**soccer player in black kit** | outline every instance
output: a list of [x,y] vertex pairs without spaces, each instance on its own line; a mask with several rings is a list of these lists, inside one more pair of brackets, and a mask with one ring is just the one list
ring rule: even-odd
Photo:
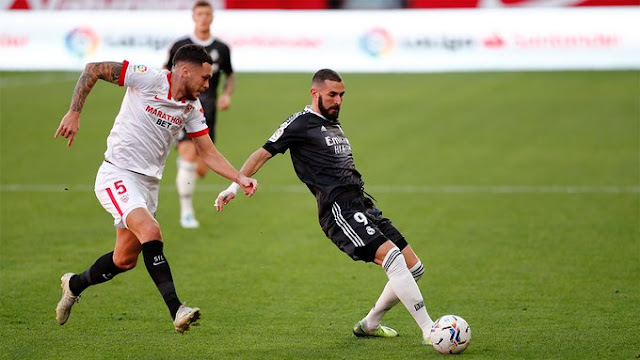
[[[226,44],[213,36],[211,32],[211,25],[213,21],[213,8],[209,2],[201,0],[195,2],[192,8],[192,16],[195,26],[194,33],[178,40],[171,46],[165,67],[170,70],[173,65],[173,57],[180,47],[190,44],[202,45],[211,56],[214,62],[212,66],[212,75],[209,82],[209,88],[201,94],[199,98],[202,104],[211,139],[215,143],[217,109],[226,110],[230,107],[231,95],[235,89],[235,77],[230,58],[230,49]],[[181,226],[185,228],[198,228],[199,224],[195,217],[192,200],[197,179],[205,176],[208,171],[207,167],[198,156],[195,146],[184,131],[177,140],[178,144],[179,159],[176,184],[180,199],[181,217]],[[222,92],[218,98],[218,90],[221,74],[224,74],[224,83]]]
[[[324,233],[341,250],[354,260],[373,262],[383,268],[389,280],[378,300],[368,314],[354,326],[353,332],[356,336],[393,337],[398,336],[396,331],[380,324],[383,315],[392,307],[401,301],[423,332],[423,343],[429,343],[429,333],[433,323],[426,310],[422,296],[416,282],[424,274],[424,266],[402,235],[373,203],[364,191],[364,183],[360,174],[355,167],[350,144],[341,127],[338,117],[345,89],[341,76],[333,70],[323,69],[314,74],[311,86],[312,103],[301,111],[290,116],[276,131],[263,146],[254,152],[246,161],[240,171],[246,176],[253,176],[265,162],[275,155],[289,150],[294,168],[300,180],[305,183],[317,200],[319,221]],[[237,186],[232,185],[217,196],[216,207],[219,212],[235,197]]]

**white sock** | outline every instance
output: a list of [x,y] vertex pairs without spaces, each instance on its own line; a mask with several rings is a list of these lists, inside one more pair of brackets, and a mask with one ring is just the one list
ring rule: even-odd
[[389,283],[390,287],[407,309],[423,332],[423,337],[427,336],[433,323],[427,312],[422,295],[411,273],[407,267],[404,257],[398,248],[396,246],[387,253],[382,265],[389,279]]
[[193,204],[192,200],[198,173],[196,173],[197,166],[197,162],[188,162],[181,160],[178,165],[178,169],[176,179],[176,185],[180,200],[181,213],[181,217],[190,214],[194,214]]
[[[398,297],[393,290],[389,282],[388,282],[374,306],[367,315],[364,320],[366,331],[372,331],[379,328],[382,317],[393,307],[400,301]],[[425,271],[422,264],[419,260],[413,267],[409,269],[416,283],[421,278]]]

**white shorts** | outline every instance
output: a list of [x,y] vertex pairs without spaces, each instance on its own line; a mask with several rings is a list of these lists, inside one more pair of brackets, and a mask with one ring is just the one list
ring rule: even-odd
[[105,210],[113,216],[114,220],[114,226],[121,228],[128,228],[126,222],[126,218],[131,211],[137,208],[143,207],[147,209],[154,217],[157,209],[159,189],[159,180],[155,178],[136,173],[123,169],[104,161],[98,171],[94,189],[96,196]]

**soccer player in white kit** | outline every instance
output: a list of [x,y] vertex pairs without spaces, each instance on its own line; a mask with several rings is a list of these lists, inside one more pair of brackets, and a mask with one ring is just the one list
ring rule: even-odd
[[159,183],[174,136],[184,128],[195,144],[199,154],[207,166],[220,175],[237,183],[249,197],[257,190],[257,182],[237,171],[216,148],[210,139],[198,95],[207,88],[212,72],[212,59],[202,46],[192,44],[180,48],[174,58],[172,71],[152,69],[144,65],[112,62],[88,63],[75,86],[69,111],[62,119],[54,137],[62,136],[68,140],[67,146],[71,146],[79,127],[79,116],[88,95],[98,79],[128,87],[108,139],[105,157],[96,177],[95,194],[105,210],[113,216],[116,229],[116,242],[114,250],[98,258],[95,263],[81,274],[67,273],[61,277],[62,297],[56,308],[56,318],[60,326],[67,322],[72,307],[87,287],[109,281],[116,275],[134,268],[141,251],[147,269],[169,309],[175,329],[180,333],[188,330],[191,323],[199,318],[201,309],[185,306],[177,296],[168,262],[163,253],[162,233],[155,217],[158,200]]

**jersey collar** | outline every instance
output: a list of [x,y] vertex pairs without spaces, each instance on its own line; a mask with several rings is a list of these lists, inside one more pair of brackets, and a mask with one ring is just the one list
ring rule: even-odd
[[171,94],[171,82],[172,72],[168,72],[167,75],[167,79],[169,86],[168,94],[167,95],[167,99],[170,100],[172,99]]
[[[167,95],[167,99],[169,100],[173,100],[172,98],[171,93],[171,87],[172,89],[171,82],[172,72],[168,72],[167,75],[167,79],[169,86],[168,94]],[[186,99],[184,99],[180,101],[183,103],[186,103]],[[175,101],[177,101],[178,100],[174,100]]]
[[202,40],[198,38],[195,34],[191,34],[190,36],[190,40],[194,43],[205,47],[211,45],[215,40],[214,36],[212,35],[207,39],[206,40]]

